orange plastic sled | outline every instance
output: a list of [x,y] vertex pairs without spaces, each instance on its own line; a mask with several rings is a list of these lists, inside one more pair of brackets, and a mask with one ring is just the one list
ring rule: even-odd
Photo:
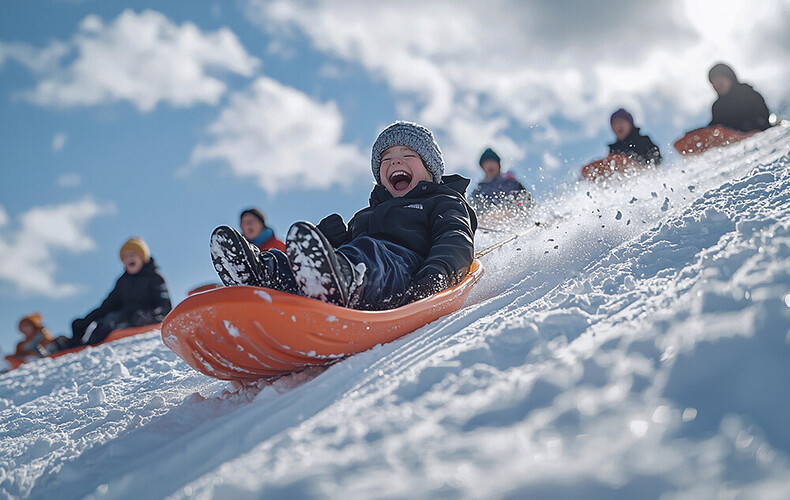
[[581,172],[582,176],[589,181],[600,181],[608,178],[617,173],[622,174],[631,171],[640,170],[644,168],[642,164],[623,155],[611,153],[605,159],[597,160],[582,167]]
[[465,278],[457,285],[432,296],[391,310],[379,311],[362,311],[340,307],[312,299],[264,288],[244,286],[225,287],[188,296],[164,319],[161,330],[163,342],[193,368],[211,377],[228,380],[252,380],[284,374],[317,365],[325,365],[348,356],[394,340],[460,308],[473,286],[482,277],[483,269],[479,261],[475,260]]
[[694,155],[702,153],[712,148],[726,146],[742,140],[757,132],[750,132],[746,133],[737,131],[723,126],[712,126],[691,131],[674,143],[675,149],[682,155]]
[[[151,325],[115,330],[110,333],[107,338],[98,344],[92,345],[83,345],[59,351],[52,354],[47,357],[56,358],[68,354],[80,351],[89,348],[105,344],[117,340],[147,332],[160,328],[162,324],[151,324]],[[4,357],[10,366],[10,369],[15,369],[25,363],[37,360],[42,358],[38,356],[23,356],[9,355]]]

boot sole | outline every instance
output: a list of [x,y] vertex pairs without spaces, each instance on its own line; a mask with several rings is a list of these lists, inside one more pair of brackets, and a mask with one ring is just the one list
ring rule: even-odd
[[228,226],[221,226],[212,231],[210,249],[214,268],[221,280],[225,286],[241,285],[262,286],[262,278],[255,272],[256,266],[256,258],[244,237]]
[[345,307],[348,302],[343,292],[337,272],[338,263],[332,246],[319,230],[310,223],[298,222],[293,225],[289,231],[286,241],[286,251],[297,283],[305,296]]

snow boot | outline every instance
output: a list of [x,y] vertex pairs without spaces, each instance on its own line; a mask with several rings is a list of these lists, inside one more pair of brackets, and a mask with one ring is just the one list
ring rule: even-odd
[[211,238],[211,252],[213,265],[219,276],[225,286],[244,285],[263,287],[294,294],[301,295],[286,255],[282,251],[274,249],[262,252],[256,245],[250,243],[246,238],[233,228],[226,226],[220,226],[213,231]]
[[236,230],[228,226],[219,226],[212,232],[210,247],[213,265],[224,286],[245,285],[262,287],[266,286],[265,272],[259,261],[261,250],[256,246],[251,244]]
[[364,266],[354,266],[344,254],[335,251],[323,234],[310,222],[297,222],[289,230],[286,241],[286,251],[297,283],[303,295],[343,307],[353,307],[359,297],[364,280]]

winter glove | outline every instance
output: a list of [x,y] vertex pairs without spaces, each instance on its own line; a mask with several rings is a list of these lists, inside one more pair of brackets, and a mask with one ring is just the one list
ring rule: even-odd
[[159,322],[156,317],[153,311],[140,309],[135,311],[131,314],[129,324],[134,327],[147,325],[152,324]]
[[450,280],[444,271],[435,267],[428,266],[419,270],[415,276],[411,288],[413,300],[417,300],[428,297],[448,287]]
[[336,248],[349,242],[350,238],[345,224],[342,218],[339,214],[331,214],[320,221],[317,227],[335,249]]

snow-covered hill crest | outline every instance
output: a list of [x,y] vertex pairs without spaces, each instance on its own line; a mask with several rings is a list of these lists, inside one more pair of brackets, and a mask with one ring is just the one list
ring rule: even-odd
[[[330,367],[238,389],[193,371],[163,345],[157,331],[68,357],[32,364],[0,377],[0,496],[39,498],[286,498],[336,497],[361,498],[790,498],[790,400],[785,396],[790,385],[790,128],[776,128],[740,144],[652,172],[617,188],[568,187],[536,209],[539,220],[563,213],[564,219],[522,237],[483,258],[487,273],[463,309],[391,344],[382,345]],[[502,233],[479,233],[480,247],[501,239]]]

